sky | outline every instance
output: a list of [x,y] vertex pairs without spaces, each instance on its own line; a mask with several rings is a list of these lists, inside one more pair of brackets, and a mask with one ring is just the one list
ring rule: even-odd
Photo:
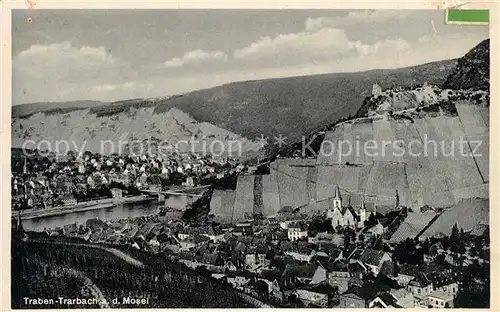
[[85,100],[114,101],[135,98],[163,97],[238,81],[338,72],[353,72],[379,68],[395,68],[460,57],[489,35],[487,26],[444,25],[444,10],[380,10],[376,11],[316,10],[13,10],[12,15],[13,105],[37,102]]

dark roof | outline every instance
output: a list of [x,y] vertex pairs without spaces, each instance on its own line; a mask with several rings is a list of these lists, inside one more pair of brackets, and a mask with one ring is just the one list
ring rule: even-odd
[[281,276],[281,274],[279,271],[275,270],[262,270],[260,274],[260,278],[265,279],[272,282],[273,281]]
[[322,244],[320,250],[325,252],[326,253],[331,257],[335,258],[339,256],[342,251],[340,248],[333,244]]
[[367,301],[373,300],[378,294],[380,290],[379,289],[375,284],[370,283],[366,283],[361,287],[355,287],[350,290],[347,291],[347,292],[355,294],[359,297]]
[[294,277],[311,278],[313,277],[315,272],[316,272],[317,266],[316,264],[305,264],[301,265],[288,265],[284,271],[283,274],[284,277]]
[[251,247],[246,250],[246,254],[256,254],[257,250],[257,248],[255,247]]
[[384,251],[371,249],[372,248],[366,248],[361,255],[360,260],[361,261],[370,265],[378,266],[379,265],[381,260],[385,253]]
[[208,237],[200,235],[196,235],[193,239],[194,243],[200,243],[208,241],[210,241],[210,239]]
[[152,233],[154,232],[150,232],[145,235],[145,239],[149,241],[150,240],[156,237],[156,234]]
[[431,281],[424,275],[426,274],[417,274],[416,278],[409,282],[411,285],[419,287],[425,287],[431,283]]
[[194,252],[184,251],[180,251],[178,254],[179,258],[181,259],[194,261],[196,258],[196,254]]
[[209,227],[206,234],[214,236],[216,235],[220,235],[224,233],[222,229],[219,227]]
[[281,208],[278,212],[279,213],[291,213],[293,212],[293,208],[290,206],[285,206]]
[[239,252],[246,252],[244,251],[248,248],[247,247],[244,243],[240,242],[241,243],[238,243],[234,250],[234,251]]
[[388,277],[393,277],[394,275],[394,265],[392,261],[385,260],[387,261],[384,261],[380,270],[380,274],[382,274]]
[[342,261],[335,261],[331,267],[331,271],[342,272],[348,272],[349,270],[348,264],[346,262]]
[[202,257],[202,262],[206,264],[216,265],[218,259],[220,258],[218,254],[210,253],[204,253]]
[[168,235],[163,233],[162,234],[158,234],[156,238],[159,243],[164,243],[170,241],[170,239]]
[[349,263],[348,266],[349,272],[365,272],[366,270],[367,269],[360,264],[361,263],[355,262],[353,263]]
[[433,283],[434,288],[439,287],[440,287],[454,283],[456,280],[451,275],[444,272],[437,272],[434,274],[429,275],[429,278]]
[[406,264],[401,264],[399,267],[398,274],[401,274],[411,276],[417,276],[417,275],[420,270],[419,268],[414,265],[408,264],[404,263]]
[[309,291],[327,295],[331,295],[339,293],[338,292],[338,286],[332,286],[328,284],[323,282],[324,283],[314,284],[316,285],[310,284],[304,286],[306,287],[301,287],[301,289],[304,289]]
[[337,258],[341,255],[342,251],[340,248],[336,248],[338,249],[329,250],[328,255],[329,253],[329,255],[332,259],[336,259]]
[[348,205],[350,206],[347,206],[343,207],[342,211],[342,215],[346,215],[344,214],[348,212],[346,211],[348,211],[353,215],[356,220],[357,218],[357,214],[355,210],[354,210],[352,206]]
[[236,227],[235,225],[233,232],[248,232],[252,230],[253,228],[253,226],[251,225],[237,225]]
[[363,252],[363,250],[361,249],[356,248],[356,249],[352,251],[350,255],[348,256],[348,260],[359,260]]
[[256,249],[256,252],[259,254],[266,254],[268,250],[268,249],[265,245],[261,245],[259,244]]
[[394,296],[389,293],[385,292],[381,292],[377,297],[381,299],[386,305],[389,305],[398,308],[402,308],[401,306],[397,304],[397,300]]
[[429,250],[428,254],[434,256],[438,254],[438,250],[442,247],[437,244],[432,245],[429,249]]
[[289,231],[291,229],[293,229],[308,230],[306,224],[302,221],[298,221],[296,222],[291,222],[288,227]]
[[286,245],[288,246],[283,246],[282,249],[285,252],[295,252],[304,255],[310,255],[314,250],[315,249],[305,246],[300,246],[290,245]]

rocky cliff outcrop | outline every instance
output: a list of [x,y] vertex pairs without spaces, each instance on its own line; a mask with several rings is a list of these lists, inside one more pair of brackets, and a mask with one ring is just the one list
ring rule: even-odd
[[479,44],[464,56],[458,60],[458,63],[455,69],[451,72],[443,86],[445,88],[457,90],[465,89],[484,90],[489,90],[490,78],[490,60],[489,56],[490,48],[490,40],[486,39]]

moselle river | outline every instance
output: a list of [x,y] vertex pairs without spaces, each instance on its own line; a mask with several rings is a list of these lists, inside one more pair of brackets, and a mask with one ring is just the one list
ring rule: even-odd
[[[157,213],[159,205],[157,199],[153,198],[150,200],[133,203],[118,204],[112,207],[85,211],[69,213],[62,215],[50,216],[31,219],[23,219],[22,224],[24,229],[30,231],[42,231],[46,229],[53,229],[66,225],[75,223],[78,225],[83,224],[90,219],[97,218],[104,221],[108,221],[152,215]],[[160,203],[161,207],[165,202],[165,205],[171,207],[184,210],[187,204],[187,197],[183,196],[169,196],[165,201]]]

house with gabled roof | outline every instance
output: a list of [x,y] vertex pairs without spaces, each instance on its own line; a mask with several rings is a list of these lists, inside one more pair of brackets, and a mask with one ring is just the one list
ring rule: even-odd
[[351,252],[346,254],[346,258],[350,263],[359,261],[360,258],[362,253],[363,253],[363,249],[355,247]]
[[368,268],[361,262],[352,262],[348,264],[348,268],[350,276],[353,278],[358,278],[360,279],[369,272]]
[[367,284],[362,287],[354,287],[350,289],[344,293],[340,295],[340,308],[368,308],[369,304],[377,295],[379,291],[377,287],[372,284]]
[[334,302],[338,302],[338,289],[334,286],[332,286],[326,283],[320,283],[313,285],[305,285],[298,288],[293,292],[302,303],[307,307],[318,307],[325,308],[331,306]]
[[284,251],[285,254],[290,256],[296,260],[301,262],[305,262],[310,263],[316,254],[316,252],[314,249],[304,246],[303,247],[297,246],[293,246]]
[[239,224],[235,226],[232,232],[234,235],[238,236],[242,236],[252,235],[253,233],[253,226],[250,224]]
[[325,253],[329,262],[333,262],[337,260],[343,259],[344,254],[342,249],[333,244],[323,244],[319,249],[319,251]]
[[352,291],[348,291],[340,295],[340,307],[343,308],[367,308],[368,305],[367,300],[357,293]]
[[372,300],[369,302],[368,307],[371,308],[403,308],[398,302],[397,298],[390,293],[386,292],[383,292],[378,295]]
[[308,230],[306,225],[302,222],[296,222],[289,224],[289,225],[287,229],[287,235],[289,240],[291,241],[295,241],[299,240],[306,239],[308,235]]
[[412,292],[412,293],[416,299],[422,300],[426,299],[433,290],[433,285],[431,280],[427,278],[427,276],[423,273],[419,274],[417,274],[416,278],[410,281],[408,285],[407,286],[408,291]]
[[207,244],[210,240],[209,238],[201,235],[195,235],[197,236],[190,237],[179,242],[181,247],[181,249],[185,249],[187,250],[195,248],[198,248],[204,244]]
[[405,287],[408,285],[411,280],[415,279],[417,275],[420,270],[417,266],[409,264],[402,264],[398,267],[397,274],[395,277],[396,282],[397,281],[400,286]]
[[376,276],[379,274],[385,261],[392,261],[392,260],[389,254],[385,252],[380,250],[375,250],[370,248],[366,248],[362,253],[359,260],[361,262]]
[[435,291],[428,295],[428,305],[432,307],[433,308],[453,308],[454,306],[454,296],[451,294],[447,292],[439,291]]
[[435,261],[438,255],[443,254],[444,252],[440,243],[436,243],[429,247],[429,250],[423,254],[423,261],[426,263],[430,263]]
[[202,258],[201,256],[200,262],[206,265],[221,267],[224,265],[224,262],[220,255],[216,253],[203,253]]
[[339,294],[344,292],[347,291],[349,281],[351,278],[349,271],[348,265],[345,261],[337,260],[338,261],[324,263],[320,264],[327,270],[327,280],[330,285],[338,287]]
[[290,284],[293,285],[297,283],[310,283],[312,280],[316,272],[317,266],[316,264],[310,264],[296,265],[290,264],[286,266],[286,267],[282,275],[286,286]]
[[453,276],[453,275],[443,271],[428,275],[433,284],[433,290],[438,291],[442,291],[440,292],[451,294],[454,298],[458,292],[458,282],[457,277]]
[[390,294],[397,299],[397,304],[404,308],[414,308],[415,306],[415,298],[412,293],[403,288],[399,289],[392,289],[390,290]]
[[327,281],[327,270],[319,263],[315,272],[312,279],[311,284],[318,284]]
[[374,226],[367,230],[367,233],[369,233],[369,235],[378,237],[379,236],[383,235],[386,231],[387,229],[379,222],[377,222]]
[[220,227],[215,228],[210,226],[210,227],[205,228],[204,230],[200,232],[200,234],[206,236],[212,240],[213,242],[217,242],[224,241],[225,239],[225,234]]
[[222,265],[224,268],[224,270],[235,271],[238,269],[234,262],[235,259],[231,258],[227,258],[225,257],[225,253],[217,253],[219,254],[222,261],[219,261],[222,263],[217,265]]

